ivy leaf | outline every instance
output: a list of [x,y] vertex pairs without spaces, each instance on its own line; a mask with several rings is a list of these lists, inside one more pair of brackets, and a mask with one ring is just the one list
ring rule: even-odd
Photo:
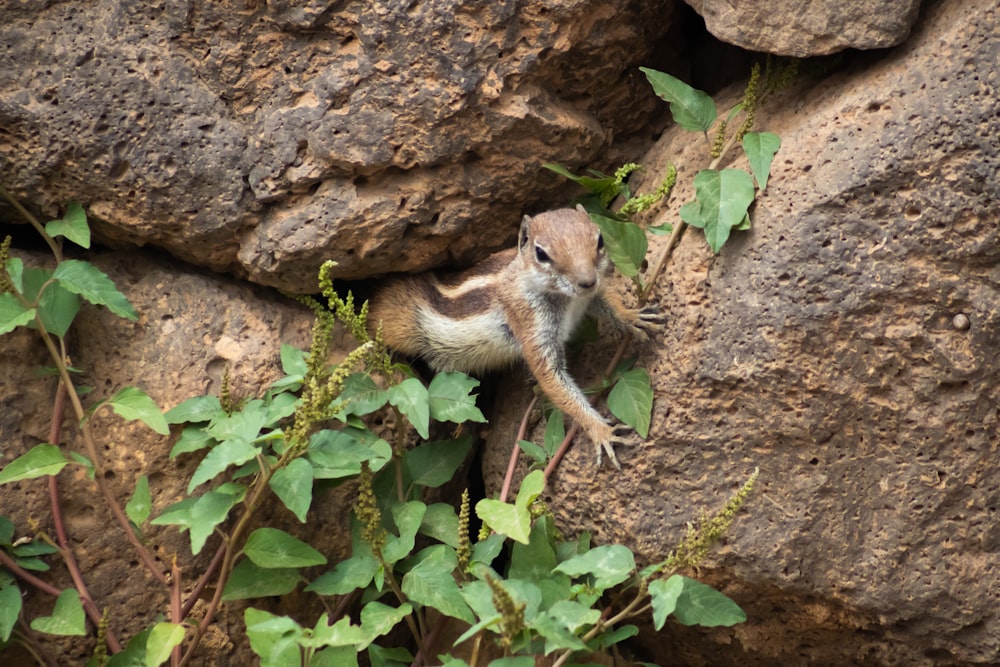
[[591,219],[600,229],[606,245],[608,256],[623,275],[630,278],[638,275],[645,258],[648,248],[648,240],[642,228],[633,223],[614,220],[601,215],[591,214]]
[[638,434],[644,439],[648,436],[651,418],[653,394],[650,383],[650,377],[645,369],[632,369],[622,373],[608,396],[607,403],[609,410],[619,419],[635,429]]
[[347,427],[339,430],[322,430],[312,435],[306,457],[313,466],[313,475],[315,479],[335,479],[353,476],[360,473],[362,463],[367,461],[371,469],[377,472],[392,458],[392,448],[386,441],[381,439],[369,430]]
[[8,333],[19,326],[26,326],[35,319],[36,312],[35,308],[27,308],[23,306],[14,294],[8,293],[0,293],[0,335]]
[[408,378],[402,382],[389,388],[387,393],[389,403],[398,408],[409,420],[421,437],[425,439],[429,437],[429,395],[426,387],[417,378]]
[[148,479],[144,474],[138,480],[132,497],[126,505],[125,510],[128,517],[135,525],[140,526],[149,518],[151,511],[151,496]]
[[428,387],[430,416],[439,421],[450,421],[456,423],[461,423],[466,421],[485,422],[485,418],[476,405],[476,396],[470,392],[480,385],[479,381],[463,373],[451,372],[444,372],[436,374]]
[[282,343],[280,350],[281,367],[284,373],[289,376],[296,376],[303,377],[307,372],[307,359],[308,353],[293,346]]
[[742,144],[754,176],[761,190],[766,189],[770,170],[774,158],[781,145],[780,137],[772,133],[766,132],[755,133],[749,132],[743,136]]
[[313,469],[309,462],[301,457],[293,460],[286,466],[275,471],[268,484],[278,497],[300,522],[305,523],[307,513],[311,504],[313,489]]
[[107,401],[116,414],[127,420],[138,420],[143,422],[155,432],[161,435],[169,435],[169,427],[166,419],[154,400],[144,392],[136,387],[125,387]]
[[251,648],[260,658],[261,667],[298,667],[302,662],[299,640],[303,637],[303,628],[289,616],[278,616],[251,607],[245,610],[244,617],[246,632]]
[[82,636],[86,634],[84,610],[78,592],[74,589],[66,589],[57,598],[52,616],[35,618],[30,624],[31,629],[50,634],[69,636]]
[[471,436],[464,436],[459,439],[426,443],[407,451],[404,458],[404,463],[412,478],[414,484],[430,488],[436,488],[452,479],[456,471],[465,459],[472,444]]
[[174,647],[180,645],[185,635],[184,625],[166,622],[160,622],[153,626],[147,638],[145,662],[145,667],[157,667],[169,659]]
[[50,444],[38,444],[26,453],[12,461],[0,471],[0,484],[58,474],[69,461],[57,446]]
[[721,170],[702,170],[693,179],[696,195],[696,200],[683,205],[679,212],[681,218],[690,225],[704,230],[706,239],[713,251],[717,253],[729,237],[731,229],[742,224],[755,195],[752,177],[744,171],[732,169]]
[[294,590],[302,578],[298,571],[293,568],[260,568],[248,559],[241,559],[232,572],[224,588],[222,597],[222,601],[231,601],[254,598],[286,595]]
[[52,237],[62,236],[84,248],[89,249],[91,244],[91,235],[86,214],[81,204],[77,202],[69,202],[65,215],[60,219],[50,221],[45,226],[46,233]]
[[124,295],[118,290],[110,278],[90,263],[80,260],[65,260],[58,265],[53,275],[65,289],[81,296],[90,303],[107,307],[110,311],[119,316],[134,321],[138,321],[138,315],[134,308]]
[[680,577],[683,583],[683,589],[677,600],[674,615],[678,622],[685,625],[699,625],[707,627],[724,626],[728,627],[746,621],[746,615],[738,605],[725,595],[710,586],[689,578],[678,575],[673,575]]
[[666,73],[643,67],[638,68],[645,74],[656,95],[668,102],[674,121],[688,131],[707,132],[717,116],[717,110],[714,102],[709,95]]
[[307,544],[278,529],[264,527],[256,529],[249,537],[243,549],[244,554],[259,567],[268,569],[275,568],[295,568],[326,564],[327,558]]
[[392,534],[387,535],[383,553],[384,560],[388,563],[394,563],[410,555],[415,545],[415,539],[420,527],[427,506],[418,500],[394,504],[391,508],[391,513],[399,533],[398,537]]
[[678,598],[683,590],[683,579],[678,575],[673,575],[666,580],[659,579],[649,582],[648,591],[651,597],[655,630],[660,630],[666,622],[667,617],[675,611]]
[[447,503],[435,503],[427,507],[420,525],[420,533],[435,539],[454,548],[458,548],[459,544],[459,521],[455,509]]

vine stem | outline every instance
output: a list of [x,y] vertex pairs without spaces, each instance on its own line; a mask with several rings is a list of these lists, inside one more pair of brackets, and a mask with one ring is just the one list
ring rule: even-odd
[[0,193],[36,230],[40,234],[47,244],[55,257],[57,263],[62,261],[62,253],[59,244],[46,232],[44,227],[38,219],[32,214],[15,198],[4,188],[0,185]]
[[538,402],[538,394],[536,393],[524,411],[509,461],[499,498],[499,502],[506,502],[509,495],[512,484],[513,476],[516,470],[517,464],[519,457],[520,448],[517,442],[524,439],[527,429],[529,419]]
[[[62,515],[58,483],[56,475],[49,475],[48,482],[50,505],[57,542],[60,554],[64,562],[84,605],[84,609],[95,626],[101,623],[101,615],[85,582],[69,542]],[[66,406],[66,395],[65,386],[61,381],[57,383],[49,436],[49,443],[59,446],[60,433]],[[115,654],[121,651],[121,645],[113,631],[109,627],[105,633],[105,640],[110,651]]]

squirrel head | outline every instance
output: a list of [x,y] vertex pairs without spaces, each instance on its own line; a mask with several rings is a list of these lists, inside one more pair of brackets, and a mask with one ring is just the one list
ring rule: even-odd
[[580,297],[589,298],[600,294],[609,265],[601,232],[581,205],[573,209],[559,209],[532,216],[524,216],[519,234],[518,251],[520,261],[527,270],[531,287],[539,291],[559,294],[572,298]]

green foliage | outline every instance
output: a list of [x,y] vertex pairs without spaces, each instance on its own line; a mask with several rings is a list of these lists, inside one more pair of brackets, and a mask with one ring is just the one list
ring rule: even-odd
[[[697,562],[712,541],[727,528],[749,489],[693,533],[664,562],[638,573],[631,550],[619,545],[591,547],[589,536],[563,539],[539,500],[546,484],[542,471],[525,476],[513,504],[485,497],[474,506],[485,532],[478,541],[470,536],[468,493],[458,509],[427,497],[455,477],[473,445],[468,435],[426,443],[433,422],[485,422],[476,402],[477,381],[461,373],[438,373],[427,386],[394,367],[377,335],[370,337],[365,324],[367,305],[356,311],[351,294],[342,299],[333,289],[327,263],[319,280],[326,303],[300,298],[317,315],[309,351],[281,347],[282,377],[256,397],[236,400],[225,383],[219,396],[192,397],[164,414],[148,394],[131,386],[85,409],[72,385],[64,340],[83,300],[131,320],[138,314],[108,278],[86,261],[61,259],[61,239],[89,246],[89,229],[81,206],[71,205],[63,218],[40,227],[57,256],[54,270],[26,266],[0,243],[0,334],[22,326],[35,329],[46,341],[81,428],[87,455],[41,443],[0,469],[0,484],[54,476],[68,465],[83,465],[100,487],[104,468],[90,428],[91,415],[105,404],[122,420],[139,420],[161,435],[180,425],[170,459],[193,459],[186,496],[167,506],[158,505],[148,476],[140,476],[124,508],[112,513],[141,558],[145,526],[170,527],[189,534],[191,554],[215,550],[214,569],[200,575],[199,585],[214,591],[203,614],[210,620],[221,602],[288,595],[307,582],[303,594],[346,597],[360,606],[351,616],[344,604],[323,603],[338,614],[310,622],[249,607],[245,613],[246,634],[262,665],[356,665],[361,651],[373,665],[388,667],[409,662],[428,637],[430,610],[465,630],[464,638],[493,639],[507,654],[490,664],[501,667],[535,664],[532,656],[559,653],[561,665],[633,636],[636,627],[623,622],[647,606],[659,628],[669,616],[684,624],[727,625],[744,620],[738,607],[718,591],[676,575],[661,581],[673,568]],[[320,490],[348,479],[357,483],[350,556],[334,564],[301,537],[262,523],[260,508],[269,500],[306,524]],[[107,657],[103,644],[110,617],[94,618],[101,646],[88,664],[116,667],[165,664],[180,649],[182,665],[190,664],[205,629],[172,606],[171,615],[130,637],[121,652]],[[594,214],[608,240],[609,253],[637,276],[646,252],[645,232],[605,207],[618,195],[634,202],[625,180],[638,165],[627,165],[611,176],[576,177],[593,190],[604,213]],[[646,372],[625,366],[618,373],[608,403],[618,418],[647,434],[652,397]],[[12,571],[46,571],[49,557],[63,553],[46,537],[15,540],[14,524],[0,516],[0,552]],[[84,635],[86,610],[76,589],[60,592],[51,615],[30,619],[30,628],[43,634]],[[12,640],[22,613],[22,592],[17,580],[0,567],[0,641]],[[566,431],[561,414],[550,414],[543,444],[519,443],[540,463],[551,457]],[[333,327],[339,321],[359,342],[340,364],[328,364]],[[758,168],[773,157],[773,141],[747,134],[743,139],[757,154],[754,174],[764,183]],[[375,431],[361,418],[380,411],[392,411],[395,429]],[[412,634],[410,648],[376,645],[385,640],[400,623]],[[612,614],[601,614],[611,599],[634,599]],[[631,206],[633,211],[652,203],[649,197]],[[510,555],[504,572],[499,555],[506,550]],[[444,655],[443,664],[466,664]],[[656,195],[667,196],[673,180]],[[413,430],[424,440],[413,445]]]

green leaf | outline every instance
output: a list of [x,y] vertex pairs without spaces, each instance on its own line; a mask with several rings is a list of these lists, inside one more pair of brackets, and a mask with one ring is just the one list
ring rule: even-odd
[[482,413],[476,406],[476,395],[470,393],[480,385],[479,381],[463,373],[453,372],[443,372],[435,375],[428,388],[430,416],[439,421],[450,421],[456,423],[461,423],[466,421],[485,422],[486,420]]
[[704,92],[696,89],[669,74],[648,68],[640,67],[653,89],[655,94],[669,103],[672,116],[677,124],[689,131],[707,132],[717,117],[717,110],[714,102],[710,96]]
[[542,464],[546,463],[548,460],[550,455],[546,450],[546,449],[530,441],[520,440],[516,443],[535,463]]
[[196,556],[202,549],[207,539],[214,531],[216,526],[226,520],[232,507],[242,500],[245,494],[245,488],[235,483],[206,493],[198,498],[191,508],[189,525],[192,551]]
[[591,218],[601,231],[609,257],[621,273],[627,277],[635,277],[641,269],[648,249],[648,240],[643,229],[634,223],[618,221],[603,216],[591,214]]
[[512,657],[507,657],[495,659],[488,663],[487,667],[534,667],[536,663],[534,658],[529,656],[510,656]]
[[487,539],[476,542],[472,549],[472,554],[470,560],[471,564],[480,564],[489,566],[503,550],[505,542],[504,536],[498,533],[489,536]]
[[388,401],[407,417],[420,436],[425,439],[429,437],[429,395],[426,387],[417,378],[408,378],[402,382],[389,388],[387,392],[388,396]]
[[595,578],[593,588],[603,591],[627,580],[635,569],[634,556],[628,548],[622,545],[607,545],[597,547],[583,554],[569,559],[559,564],[554,570],[576,577],[591,575]]
[[297,569],[291,568],[260,568],[248,559],[241,559],[232,572],[224,588],[222,597],[222,601],[232,601],[260,597],[281,596],[290,593],[295,589],[302,578]]
[[122,293],[118,291],[113,282],[102,272],[90,263],[79,260],[65,260],[59,264],[53,275],[65,289],[81,296],[92,304],[105,306],[115,314],[133,321],[138,321],[138,316],[134,308]]
[[412,663],[413,657],[409,650],[404,647],[385,648],[372,644],[367,648],[370,661],[372,667],[406,667]]
[[[5,516],[0,516],[0,546],[8,546],[12,543],[16,528],[13,522]],[[0,585],[5,585],[1,577],[0,579]]]
[[314,653],[308,664],[308,667],[357,667],[359,666],[357,649],[353,646],[342,646],[340,647],[326,647]]
[[155,432],[161,435],[169,435],[169,427],[163,414],[151,397],[140,389],[131,386],[124,388],[111,397],[107,402],[120,417],[127,420],[138,420],[143,422]]
[[316,593],[320,595],[345,595],[357,589],[363,589],[369,585],[380,565],[370,552],[355,552],[352,557],[337,563],[333,570],[322,575],[306,587],[306,591]]
[[427,507],[422,519],[419,532],[433,538],[456,549],[459,545],[458,532],[459,520],[455,510],[452,506],[445,503],[435,503]]
[[456,471],[465,459],[472,445],[472,438],[464,435],[460,439],[427,443],[409,450],[404,457],[404,464],[412,477],[414,484],[430,488],[436,488],[452,479]]
[[545,477],[542,470],[531,471],[522,481],[514,504],[520,507],[527,507],[543,492],[545,485]]
[[53,238],[61,236],[84,248],[89,249],[91,244],[91,235],[86,214],[81,204],[77,202],[69,202],[64,216],[60,219],[49,221],[45,226],[46,233]]
[[23,262],[20,258],[14,257],[9,257],[6,266],[6,270],[12,284],[16,292],[23,293],[23,275],[24,267]]
[[310,439],[310,444],[305,456],[313,466],[314,479],[334,479],[353,476],[360,473],[362,463],[367,461],[372,471],[380,471],[392,457],[392,450],[390,445],[369,430],[346,427],[339,430],[325,430],[315,433]]
[[149,518],[151,511],[151,502],[152,502],[148,479],[144,474],[137,481],[136,488],[131,499],[126,505],[125,510],[128,517],[135,525],[140,526]]
[[378,387],[368,373],[359,373],[350,374],[344,382],[339,399],[344,401],[346,405],[335,417],[344,421],[350,415],[364,416],[381,408],[388,402],[388,392]]
[[0,484],[58,474],[69,462],[57,446],[50,444],[38,444],[26,453],[7,464],[0,472]]
[[263,527],[255,530],[249,537],[243,549],[244,554],[259,567],[270,569],[275,568],[295,568],[326,564],[327,560],[323,555],[307,544],[278,529]]
[[738,605],[725,595],[710,586],[689,578],[678,575],[673,575],[681,578],[683,583],[683,589],[677,599],[674,616],[679,623],[686,625],[699,625],[707,627],[724,626],[728,627],[746,621],[746,615]]
[[308,353],[292,346],[282,343],[280,350],[281,367],[284,373],[289,376],[305,376],[307,372],[307,359]]
[[171,460],[182,454],[197,451],[218,444],[218,441],[205,431],[202,426],[187,426],[183,430],[180,436],[170,451],[169,456]]
[[184,625],[166,622],[160,622],[153,626],[147,638],[146,647],[145,663],[146,667],[157,667],[168,660],[174,647],[180,645],[185,635]]
[[403,503],[396,503],[391,508],[391,513],[399,533],[398,537],[391,534],[387,536],[383,552],[383,556],[386,562],[392,564],[410,555],[415,545],[415,538],[419,530],[427,506],[421,501],[411,501]]
[[168,423],[175,424],[189,422],[205,422],[225,414],[218,397],[207,395],[193,397],[188,399],[166,412],[165,417]]
[[547,453],[547,457],[553,456],[564,439],[566,434],[565,425],[565,418],[561,411],[553,409],[549,412],[546,418],[546,425],[543,438],[544,448]]
[[367,641],[364,646],[358,646],[358,650],[363,650],[372,640],[389,632],[402,620],[413,611],[413,607],[406,602],[399,607],[392,607],[377,601],[371,601],[363,607],[360,614],[361,627],[365,634]]
[[212,479],[231,465],[240,465],[254,458],[260,453],[260,449],[242,440],[228,440],[215,447],[207,454],[193,474],[188,487],[188,493],[190,493],[201,484]]
[[755,195],[753,180],[749,174],[740,170],[726,169],[721,171],[711,170],[703,170],[696,175],[693,181],[696,193],[696,201],[685,204],[679,211],[680,217],[690,225],[703,229],[707,240],[714,252],[718,252],[729,237],[731,229],[742,224]]
[[40,617],[31,621],[30,626],[33,630],[50,634],[72,636],[82,636],[86,634],[84,610],[78,592],[74,589],[68,589],[61,592],[56,601],[52,615],[47,617]]
[[303,635],[303,628],[292,619],[286,616],[276,616],[265,611],[247,607],[244,613],[246,632],[251,648],[260,658],[260,667],[301,667],[301,650],[298,642]]
[[19,326],[26,326],[33,321],[36,314],[35,308],[25,308],[13,293],[0,293],[0,335],[8,333]]
[[434,608],[441,613],[464,621],[471,624],[476,620],[470,609],[464,600],[452,573],[455,568],[454,554],[450,560],[441,552],[436,552],[433,556],[421,562],[404,575],[401,586],[404,594],[413,602]]
[[781,145],[780,137],[772,133],[766,132],[757,133],[749,132],[743,136],[742,144],[754,176],[761,190],[766,188],[773,159]]
[[0,643],[4,643],[8,641],[20,615],[22,607],[22,598],[20,589],[15,584],[8,584],[0,589]]
[[655,630],[660,630],[665,623],[668,616],[675,611],[678,598],[683,591],[684,585],[683,579],[678,575],[673,575],[666,580],[659,579],[649,582],[648,591],[651,597]]
[[[23,273],[24,296],[30,302],[36,305],[38,315],[47,331],[58,336],[64,336],[67,332],[80,308],[80,300],[77,295],[65,289],[56,281],[52,280],[54,272],[40,268],[26,268]],[[36,328],[36,324],[30,323],[29,328]]]
[[[107,659],[106,667],[145,667],[146,645],[151,628],[147,627],[130,638],[124,650],[118,653],[112,655]],[[87,663],[87,667],[97,667],[97,662],[93,658]]]
[[300,458],[292,460],[286,467],[276,470],[269,482],[269,486],[290,511],[296,516],[300,522],[305,523],[307,513],[312,502],[313,484],[313,468],[307,460]]
[[607,403],[609,410],[619,419],[635,429],[643,439],[648,436],[651,419],[653,394],[650,383],[650,377],[645,369],[632,369],[622,373],[608,396]]
[[531,520],[530,513],[526,507],[512,505],[492,499],[482,499],[476,504],[475,509],[477,516],[493,530],[523,544],[527,544],[529,541]]
[[558,163],[547,163],[542,166],[580,185],[599,197],[602,206],[606,206],[621,193],[625,186],[616,182],[615,177],[605,175],[598,172],[592,172],[596,177],[577,176]]
[[538,519],[532,527],[528,544],[515,543],[511,551],[511,560],[508,572],[508,578],[520,579],[536,583],[550,579],[554,576],[552,571],[557,565],[555,549],[555,528],[551,517],[546,516]]

